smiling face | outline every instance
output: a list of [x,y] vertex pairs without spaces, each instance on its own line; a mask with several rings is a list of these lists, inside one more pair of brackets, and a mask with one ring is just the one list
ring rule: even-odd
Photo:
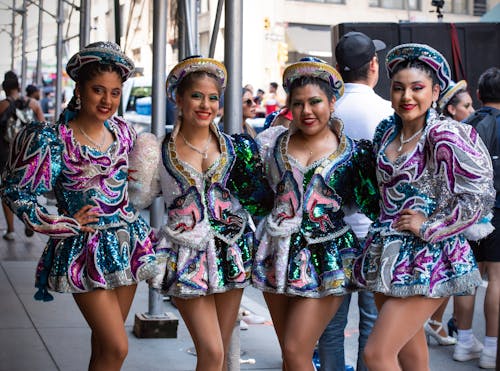
[[103,122],[111,117],[116,111],[119,105],[122,92],[122,80],[119,74],[113,71],[105,71],[97,74],[85,82],[77,84],[76,89],[76,95],[80,97],[81,103],[81,107],[79,115],[83,116],[88,120]]
[[403,124],[407,124],[421,126],[425,121],[425,117],[426,113],[431,106],[433,102],[437,100],[439,95],[439,86],[433,83],[432,79],[425,71],[411,67],[402,69],[393,75],[391,82],[391,98],[392,106],[397,114],[401,117]]
[[219,90],[216,82],[214,78],[204,75],[192,80],[191,84],[176,97],[177,106],[182,114],[182,121],[183,125],[192,125],[198,127],[208,127],[215,118],[219,109]]
[[331,114],[333,111],[335,99],[333,97],[330,102],[327,96],[323,90],[318,85],[312,84],[308,84],[303,86],[294,88],[290,97],[290,106],[293,117],[294,125],[306,135],[314,135],[319,133],[327,127]]
[[243,118],[244,120],[248,118],[255,118],[256,114],[256,108],[257,106],[253,99],[253,97],[250,91],[246,90],[242,98],[243,103],[242,108],[242,112]]

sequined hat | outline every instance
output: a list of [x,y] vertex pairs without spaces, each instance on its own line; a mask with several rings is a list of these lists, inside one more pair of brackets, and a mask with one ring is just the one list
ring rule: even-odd
[[313,57],[304,57],[297,62],[288,66],[283,73],[283,86],[285,91],[289,93],[290,87],[294,80],[303,76],[309,76],[319,78],[329,83],[334,92],[334,95],[337,101],[343,94],[344,90],[344,84],[342,78],[335,68],[334,68],[321,59]]
[[451,70],[448,63],[442,54],[428,45],[422,44],[411,43],[399,45],[389,51],[386,57],[386,67],[388,72],[389,78],[392,78],[393,72],[396,66],[401,62],[413,60],[419,60],[427,65],[435,71],[438,79],[441,91],[444,91],[450,83],[451,79]]
[[74,81],[78,81],[78,74],[81,67],[89,63],[96,62],[103,64],[111,64],[117,66],[120,70],[123,81],[127,80],[135,69],[133,61],[121,51],[120,47],[116,43],[108,41],[99,41],[88,45],[71,57],[67,64],[66,69],[67,73]]
[[454,81],[450,81],[450,83],[447,89],[442,92],[438,101],[438,104],[440,111],[443,111],[450,101],[456,94],[459,91],[468,89],[467,88],[467,82],[464,80],[462,80],[456,83]]
[[227,72],[225,66],[220,62],[211,58],[205,58],[201,56],[192,56],[187,58],[186,58],[180,62],[172,69],[167,78],[166,84],[167,94],[169,98],[175,100],[175,94],[178,86],[182,79],[190,73],[197,71],[203,71],[215,76],[221,86],[222,90],[226,88]]

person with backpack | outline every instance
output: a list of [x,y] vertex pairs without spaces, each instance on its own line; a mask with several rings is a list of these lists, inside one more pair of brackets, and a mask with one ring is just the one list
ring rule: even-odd
[[[467,118],[464,122],[474,127],[485,144],[490,154],[493,165],[494,175],[494,186],[496,193],[496,198],[491,223],[496,229],[485,238],[472,244],[473,251],[482,274],[487,274],[488,282],[484,303],[485,323],[486,324],[484,346],[473,336],[471,328],[466,332],[459,329],[458,340],[453,356],[455,360],[464,361],[479,358],[479,364],[480,368],[492,369],[496,367],[496,357],[498,341],[500,296],[500,250],[498,246],[500,239],[500,69],[496,67],[491,67],[481,74],[478,83],[477,95],[483,106]],[[463,356],[457,360],[457,355]]]
[[[0,174],[3,173],[9,154],[9,147],[15,135],[26,123],[21,121],[20,116],[28,120],[36,119],[42,121],[44,118],[43,113],[38,103],[34,100],[27,98],[21,96],[19,82],[16,74],[9,70],[5,75],[2,83],[2,87],[6,95],[6,99],[0,101]],[[2,237],[10,242],[15,239],[13,214],[3,201],[2,206],[6,220],[7,226],[7,231]],[[26,226],[25,233],[29,238],[33,235],[33,231]]]

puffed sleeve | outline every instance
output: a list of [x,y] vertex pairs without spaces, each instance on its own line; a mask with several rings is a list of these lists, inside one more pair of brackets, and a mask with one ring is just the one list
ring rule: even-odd
[[264,167],[264,171],[265,175],[268,179],[271,186],[279,183],[281,179],[279,173],[274,167],[275,166],[274,153],[277,139],[282,133],[289,130],[283,126],[277,126],[275,127],[271,127],[265,130],[258,134],[255,140],[259,149],[260,156],[262,160]]
[[379,202],[380,198],[375,169],[376,168],[375,159],[372,142],[367,140],[361,140],[355,143],[355,147],[353,163],[352,189],[354,202],[364,214],[372,220],[375,220],[378,216],[380,211]]
[[143,209],[149,206],[160,193],[159,167],[161,162],[161,143],[153,133],[142,133],[138,135],[132,150],[129,154],[129,170],[133,170],[129,174],[129,178],[128,189],[130,200],[135,207],[139,209]]
[[237,134],[233,136],[233,141],[235,149],[236,159],[228,181],[228,186],[238,199],[243,206],[250,214],[259,216],[268,214],[272,210],[274,199],[274,193],[270,187],[268,182],[264,175],[264,170],[256,142],[248,135]]
[[25,127],[18,135],[12,145],[8,164],[3,176],[0,192],[2,198],[15,214],[35,231],[56,238],[64,238],[78,234],[80,230],[79,224],[73,217],[50,214],[45,207],[37,201],[39,196],[52,190],[61,171],[63,143],[58,138],[56,126],[48,123],[33,122]]
[[426,147],[428,160],[433,162],[435,171],[434,176],[444,179],[444,185],[449,191],[451,195],[450,199],[440,203],[435,211],[421,227],[420,232],[423,239],[430,242],[436,242],[456,234],[465,232],[490,213],[494,203],[495,193],[493,186],[493,173],[491,160],[483,142],[475,130],[470,125],[448,123],[444,123],[430,128],[427,137]]

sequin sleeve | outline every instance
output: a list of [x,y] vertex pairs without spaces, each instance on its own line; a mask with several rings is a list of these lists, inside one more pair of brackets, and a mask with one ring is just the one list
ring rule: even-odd
[[252,215],[265,215],[269,213],[273,207],[274,193],[270,187],[268,182],[264,175],[264,170],[256,142],[250,136],[237,134],[233,136],[233,141],[237,158],[227,183],[245,209]]
[[161,147],[160,142],[153,133],[142,133],[139,134],[132,150],[129,154],[129,169],[133,170],[129,175],[129,179],[128,188],[130,200],[135,207],[139,209],[143,209],[149,206],[160,193],[160,188],[159,169],[161,158]]
[[34,122],[20,132],[13,144],[6,171],[3,175],[2,184],[0,191],[2,198],[17,216],[30,226],[35,231],[57,238],[63,238],[79,234],[80,224],[72,217],[50,214],[45,207],[38,202],[38,196],[52,190],[61,170],[62,143],[58,138],[56,125]]
[[372,142],[365,140],[361,140],[355,143],[355,151],[353,165],[352,187],[353,191],[354,202],[364,214],[374,221],[378,216],[380,211],[379,202],[380,199],[375,170],[376,166]]
[[491,161],[484,144],[474,129],[468,125],[445,122],[445,123],[431,127],[427,136],[427,148],[429,161],[433,161],[434,171],[434,176],[444,180],[442,187],[446,187],[451,197],[438,203],[438,207],[435,211],[422,226],[420,232],[423,239],[430,242],[436,242],[465,231],[490,212],[493,205],[495,194],[493,186],[493,173]]

